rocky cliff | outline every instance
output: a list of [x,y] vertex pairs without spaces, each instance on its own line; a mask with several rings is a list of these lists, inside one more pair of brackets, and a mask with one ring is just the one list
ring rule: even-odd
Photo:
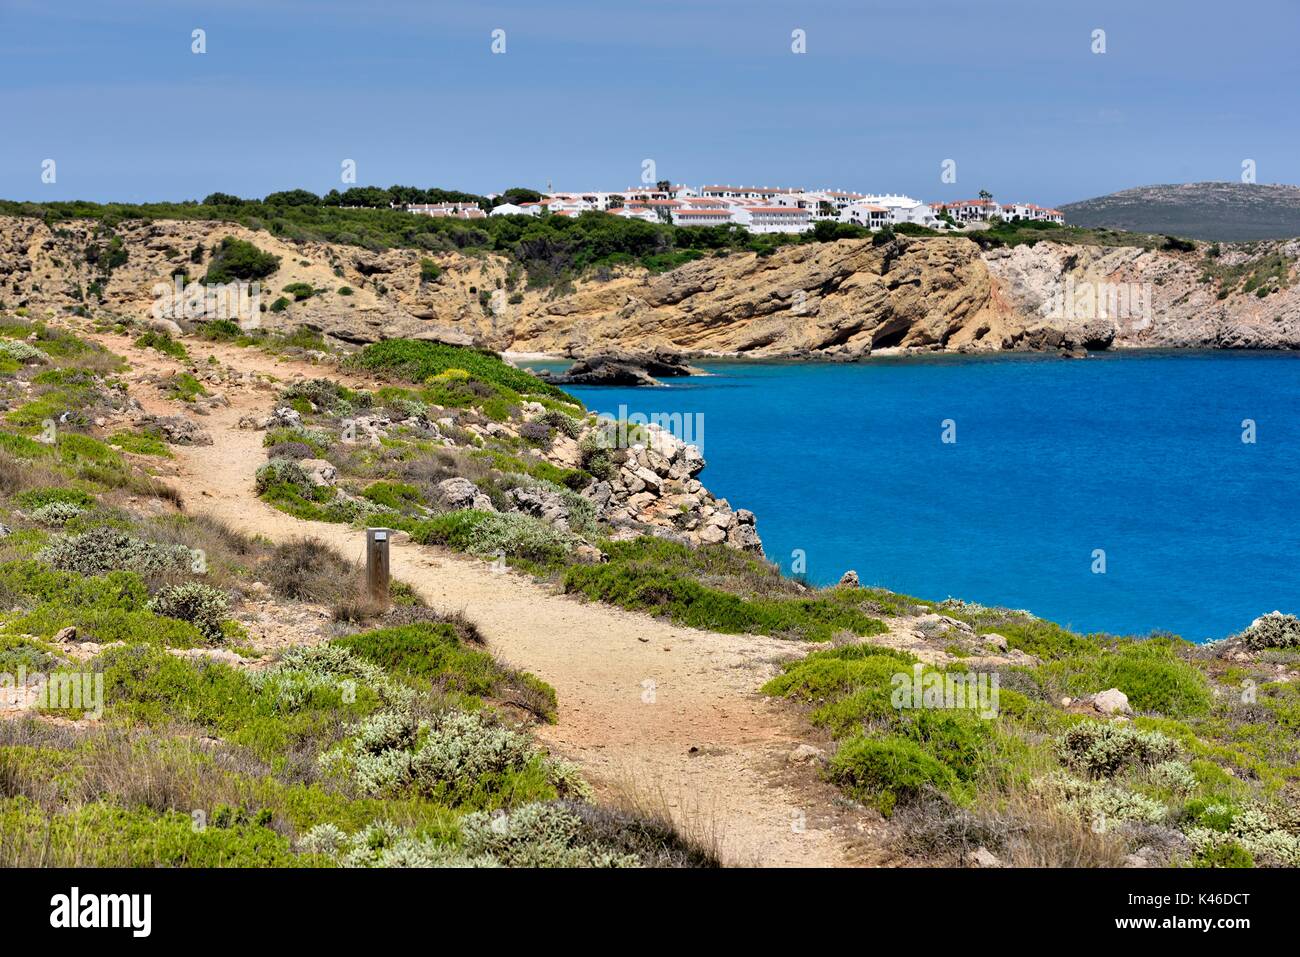
[[[0,305],[36,316],[73,311],[147,319],[174,273],[202,279],[214,246],[227,236],[245,239],[280,257],[280,269],[262,284],[264,309],[290,284],[305,283],[318,291],[311,298],[259,315],[263,326],[307,326],[348,342],[364,342],[386,337],[430,338],[497,349],[581,356],[616,348],[707,355],[854,358],[884,351],[976,351],[1137,347],[1300,348],[1300,286],[1296,286],[1300,241],[1197,247],[1185,251],[1047,242],[986,250],[963,238],[897,238],[876,246],[866,239],[791,246],[764,258],[744,252],[702,259],[660,276],[629,268],[554,289],[528,290],[518,266],[504,256],[369,249],[312,242],[296,243],[231,224],[185,221],[123,222],[113,229],[121,248],[110,271],[107,244],[114,240],[87,220],[48,226],[37,219],[0,218]],[[436,279],[421,278],[421,259],[432,258],[441,269]]]

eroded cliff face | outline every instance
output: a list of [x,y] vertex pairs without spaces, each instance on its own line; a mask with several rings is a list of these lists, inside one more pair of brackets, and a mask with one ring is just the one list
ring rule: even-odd
[[[707,258],[655,277],[638,268],[582,281],[562,292],[526,289],[520,269],[502,256],[393,250],[378,253],[351,246],[290,241],[235,225],[180,221],[124,222],[114,229],[127,258],[106,274],[103,255],[87,254],[110,241],[90,222],[60,223],[53,229],[33,219],[0,218],[0,304],[10,310],[25,306],[33,317],[85,308],[91,312],[149,320],[163,286],[178,272],[201,280],[216,246],[226,235],[244,239],[282,258],[279,271],[263,282],[262,306],[269,306],[289,283],[308,283],[319,293],[259,318],[263,326],[307,326],[348,342],[365,342],[387,337],[429,338],[496,349],[578,356],[618,349],[761,357],[814,356],[852,358],[888,351],[1055,349],[1154,347],[1300,348],[1299,241],[1174,252],[1051,243],[984,251],[965,238],[897,238],[877,246],[863,239],[786,247],[765,258],[741,253]],[[441,276],[422,282],[420,261],[438,262]]]

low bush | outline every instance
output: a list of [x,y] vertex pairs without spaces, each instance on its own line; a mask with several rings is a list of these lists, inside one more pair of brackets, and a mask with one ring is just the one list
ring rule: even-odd
[[484,650],[467,646],[471,641],[463,624],[453,619],[441,621],[422,621],[413,624],[370,631],[339,639],[335,643],[347,648],[356,655],[383,668],[391,674],[440,692],[474,700],[490,697],[521,707],[543,720],[555,721],[557,707],[554,689],[532,676],[503,666]]
[[503,387],[519,394],[545,396],[573,403],[577,401],[556,387],[543,382],[532,374],[509,365],[493,353],[423,340],[390,339],[368,345],[349,360],[356,367],[370,372],[421,383],[450,370],[462,370],[480,381]]
[[544,565],[558,565],[564,563],[577,540],[574,536],[531,516],[522,514],[489,512],[467,509],[447,513],[413,525],[410,530],[412,539],[422,544],[438,544],[483,557],[499,556],[522,559]]
[[173,339],[169,333],[149,330],[137,338],[134,344],[141,348],[151,348],[177,359],[184,360],[188,359],[188,352],[183,344]]
[[190,549],[177,545],[160,545],[143,541],[118,528],[99,526],[78,535],[55,536],[36,557],[56,569],[86,575],[96,575],[116,570],[127,570],[148,574],[189,567],[194,560]]
[[192,623],[206,639],[213,642],[220,641],[224,637],[223,624],[228,616],[230,608],[229,596],[221,589],[200,582],[189,582],[180,584],[163,586],[149,603],[150,610],[160,615]]
[[572,566],[565,571],[564,591],[634,610],[664,616],[687,626],[726,633],[753,633],[825,641],[841,632],[862,636],[877,634],[887,629],[883,623],[852,606],[828,596],[749,599],[700,584],[699,580],[663,567],[612,560],[604,564]]
[[1175,759],[1181,754],[1181,748],[1176,741],[1158,732],[1138,730],[1130,724],[1105,723],[1094,721],[1085,721],[1076,725],[1057,738],[1054,744],[1057,755],[1066,766],[1094,777],[1112,777],[1125,767],[1150,766]]
[[361,568],[327,544],[316,539],[302,538],[278,545],[256,568],[256,573],[278,597],[320,603],[329,603],[354,594],[361,577]]
[[281,258],[265,252],[251,243],[228,236],[223,239],[214,251],[204,280],[204,284],[224,284],[234,281],[252,281],[266,278],[278,270]]
[[1250,648],[1255,650],[1300,648],[1300,619],[1293,615],[1274,612],[1262,616],[1238,636]]
[[885,814],[890,814],[898,804],[914,801],[929,790],[946,791],[956,786],[957,779],[951,770],[914,741],[897,737],[875,738],[859,735],[843,740],[830,760],[829,776],[857,798],[872,803]]

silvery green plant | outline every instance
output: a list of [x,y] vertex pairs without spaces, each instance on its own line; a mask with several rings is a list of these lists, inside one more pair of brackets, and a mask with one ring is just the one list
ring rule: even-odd
[[222,624],[229,615],[230,601],[226,592],[213,586],[198,582],[187,582],[180,584],[163,586],[149,603],[149,608],[157,614],[191,622],[208,641],[220,641],[224,636]]
[[182,568],[189,568],[193,560],[192,552],[184,545],[163,545],[143,541],[120,529],[100,526],[77,535],[62,535],[54,537],[36,556],[37,561],[42,561],[59,570],[74,572],[85,575],[96,575],[116,570],[127,570],[147,574]]
[[72,502],[57,502],[50,502],[35,509],[30,513],[33,519],[47,525],[61,526],[80,515],[85,513],[85,509]]
[[1158,732],[1138,730],[1129,724],[1107,723],[1088,721],[1074,726],[1054,741],[1055,752],[1065,766],[1095,777],[1112,777],[1123,768],[1133,766],[1148,766],[1175,759],[1181,754],[1181,748],[1177,742]]

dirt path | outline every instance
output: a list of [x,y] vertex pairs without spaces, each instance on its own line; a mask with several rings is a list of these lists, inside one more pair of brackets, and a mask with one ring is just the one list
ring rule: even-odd
[[[878,825],[846,803],[806,765],[790,765],[787,755],[809,732],[789,711],[754,692],[797,647],[778,639],[701,632],[607,606],[580,602],[513,573],[495,573],[488,563],[409,543],[392,548],[393,574],[414,586],[432,605],[464,611],[478,625],[496,655],[543,678],[557,688],[560,721],[537,732],[553,750],[579,763],[598,789],[608,794],[630,794],[647,805],[667,809],[684,830],[715,842],[729,864],[839,866],[873,859],[871,834]],[[303,521],[273,509],[255,498],[251,478],[264,459],[263,432],[237,428],[242,415],[270,413],[274,392],[242,385],[223,392],[231,403],[197,419],[215,438],[212,446],[176,447],[176,483],[190,511],[205,512],[239,530],[279,541],[310,534],[361,560],[362,534],[347,526]],[[339,375],[304,363],[281,361],[258,350],[194,343],[190,352],[203,359],[209,351],[234,369],[280,377]],[[127,381],[177,368],[172,360],[113,335],[94,337],[133,363]],[[178,414],[182,405],[162,397],[155,386],[133,383],[132,392],[151,413]]]

